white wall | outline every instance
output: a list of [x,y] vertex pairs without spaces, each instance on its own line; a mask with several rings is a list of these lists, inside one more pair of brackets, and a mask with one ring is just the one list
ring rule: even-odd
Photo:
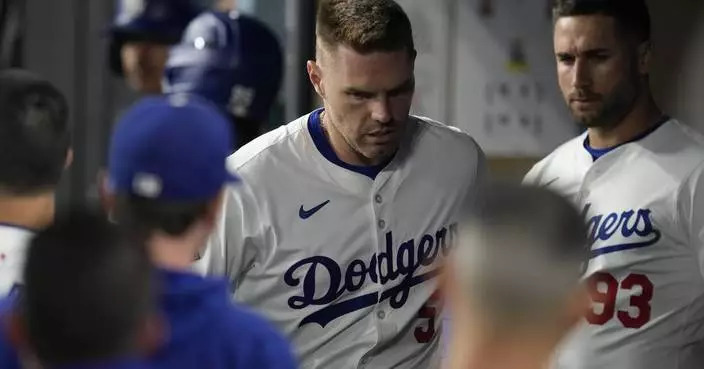
[[[419,56],[416,67],[417,81],[417,96],[413,111],[464,128],[475,137],[490,156],[492,167],[498,175],[511,179],[520,178],[536,159],[576,133],[558,91],[552,52],[552,26],[549,21],[546,0],[501,1],[493,0],[495,14],[494,18],[484,18],[476,11],[482,0],[398,0],[408,13],[413,23]],[[704,0],[647,0],[651,11],[654,47],[651,83],[657,100],[666,112],[699,129],[704,131],[704,99],[702,91],[704,80]],[[544,95],[541,102],[514,96],[489,103],[486,92],[504,82],[509,81],[514,90],[523,83],[533,87],[539,81]],[[505,68],[509,39],[517,37],[523,40],[529,68],[525,73],[515,73]],[[537,136],[530,125],[520,125],[521,116],[540,115],[543,119],[543,134]],[[496,124],[496,117],[510,116],[512,122],[503,125]],[[488,119],[493,118],[494,133],[487,132]]]
[[[481,0],[399,0],[412,20],[419,56],[416,66],[416,98],[413,111],[461,128],[473,136],[490,157],[541,157],[578,132],[577,126],[570,119],[557,87],[552,49],[552,22],[548,14],[545,0],[507,1],[493,1],[493,15],[485,16],[480,10]],[[518,54],[526,64],[517,67],[511,64],[512,45],[518,45]]]

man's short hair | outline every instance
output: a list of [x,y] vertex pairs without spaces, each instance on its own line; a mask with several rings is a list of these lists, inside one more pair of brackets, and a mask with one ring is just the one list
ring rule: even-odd
[[318,39],[331,46],[343,45],[363,54],[374,52],[388,52],[406,50],[412,55],[416,53],[414,45],[411,23],[407,15],[398,3],[392,0],[320,0],[316,20],[316,34]]
[[462,225],[458,244],[453,262],[456,278],[475,306],[496,329],[541,326],[556,320],[555,315],[565,309],[567,300],[576,291],[588,259],[587,230],[581,215],[567,200],[543,188],[512,185],[492,185],[485,193],[479,206]]
[[58,185],[65,167],[67,155],[70,145],[70,129],[68,121],[68,108],[66,100],[59,90],[49,82],[34,74],[23,70],[12,69],[0,71],[0,147],[2,151],[0,158],[0,192],[9,195],[29,195],[54,189]]
[[134,195],[119,195],[116,199],[116,204],[114,214],[118,222],[140,237],[147,237],[155,231],[163,232],[171,236],[180,236],[187,232],[194,223],[206,215],[211,204],[215,199],[209,201],[187,202],[152,199]]
[[628,35],[634,37],[635,41],[642,42],[651,40],[651,21],[648,7],[645,0],[557,0],[553,9],[553,16],[556,22],[559,18],[566,17],[588,15],[602,15],[612,17],[616,20],[616,24]]
[[85,210],[73,210],[36,235],[29,248],[24,275],[24,286],[19,295],[20,315],[27,331],[30,346],[39,361],[47,365],[60,365],[79,362],[108,359],[134,354],[138,348],[137,337],[149,315],[156,311],[155,285],[153,268],[146,249],[106,220],[104,214]]

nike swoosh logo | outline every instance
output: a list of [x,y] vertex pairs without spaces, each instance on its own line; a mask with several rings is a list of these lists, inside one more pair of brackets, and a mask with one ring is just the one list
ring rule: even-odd
[[326,201],[308,210],[305,210],[302,204],[299,210],[299,217],[302,219],[306,219],[312,216],[330,202],[330,200],[326,200]]

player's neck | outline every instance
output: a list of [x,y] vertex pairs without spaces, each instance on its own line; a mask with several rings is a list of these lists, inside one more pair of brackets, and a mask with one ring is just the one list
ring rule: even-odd
[[53,222],[55,214],[55,196],[53,192],[44,193],[25,197],[14,196],[0,197],[0,223],[8,224],[24,228],[35,230],[41,229]]
[[619,124],[614,127],[608,128],[588,128],[589,142],[590,146],[597,149],[603,149],[617,146],[633,139],[660,123],[663,114],[654,101],[651,94],[648,92],[639,97],[634,108]]
[[189,270],[199,249],[206,243],[209,233],[209,231],[198,225],[195,225],[184,234],[179,236],[172,236],[162,232],[156,232],[148,238],[147,243],[151,257],[155,265],[161,268],[165,269],[178,271]]
[[334,126],[329,123],[329,116],[323,111],[320,117],[320,123],[327,139],[338,158],[345,163],[354,166],[375,166],[383,163],[387,161],[390,157],[383,157],[371,159],[362,155],[351,146]]

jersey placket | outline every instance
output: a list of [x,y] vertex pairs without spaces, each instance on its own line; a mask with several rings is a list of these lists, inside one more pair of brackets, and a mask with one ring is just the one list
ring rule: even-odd
[[[379,299],[375,305],[372,314],[377,330],[377,344],[387,341],[396,335],[396,328],[394,324],[390,323],[390,314],[391,312],[387,303],[381,301],[381,297],[385,287],[381,282],[382,269],[378,257],[384,249],[385,243],[385,235],[390,229],[392,218],[391,212],[393,208],[390,202],[391,194],[384,191],[384,186],[391,175],[383,172],[377,176],[371,188],[370,197],[370,201],[371,211],[373,215],[372,220],[375,233],[375,252],[377,256],[377,277],[378,295]],[[359,363],[358,368],[363,369],[372,361],[374,349],[373,348],[364,354]]]

